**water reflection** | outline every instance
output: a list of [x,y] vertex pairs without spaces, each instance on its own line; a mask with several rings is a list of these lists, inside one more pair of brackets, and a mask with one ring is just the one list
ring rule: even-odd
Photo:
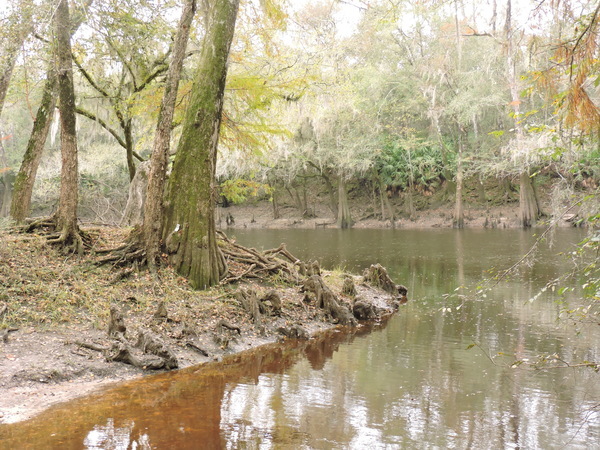
[[[251,232],[237,236],[242,243],[274,248],[284,240],[292,252],[302,258],[318,249],[326,266],[344,266],[358,271],[376,260],[387,266],[394,278],[409,285],[412,301],[404,305],[400,313],[373,333],[363,328],[350,334],[331,332],[322,339],[270,347],[212,364],[129,383],[73,403],[60,406],[26,423],[0,426],[0,448],[358,448],[600,448],[600,376],[588,369],[569,369],[546,372],[510,368],[514,359],[532,359],[541,354],[556,354],[567,361],[600,360],[600,332],[594,327],[575,337],[570,328],[557,321],[560,309],[555,294],[549,291],[530,302],[548,278],[557,276],[569,266],[555,254],[569,249],[580,237],[575,230],[558,232],[555,249],[541,249],[536,260],[484,297],[465,301],[459,296],[443,296],[462,286],[477,284],[489,267],[504,268],[516,262],[534,239],[531,233],[516,231],[426,231],[378,230],[320,231],[292,230],[288,232]],[[580,301],[575,294],[563,300],[574,307]]]

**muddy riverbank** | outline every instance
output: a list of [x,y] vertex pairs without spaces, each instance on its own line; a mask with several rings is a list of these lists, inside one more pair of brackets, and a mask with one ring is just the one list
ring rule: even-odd
[[[30,418],[52,405],[91,393],[99,387],[156,372],[146,369],[158,359],[139,343],[141,336],[151,336],[176,359],[176,367],[181,368],[220,360],[225,356],[270,343],[292,338],[308,339],[334,327],[359,326],[363,323],[384,320],[398,309],[403,295],[392,295],[364,280],[362,276],[325,271],[297,276],[297,283],[274,276],[259,280],[243,280],[204,291],[192,291],[184,280],[167,268],[160,271],[157,278],[145,272],[134,271],[125,277],[110,266],[95,266],[93,254],[83,257],[61,254],[54,248],[47,245],[42,237],[14,234],[4,231],[0,237],[0,402],[0,423],[12,423]],[[109,245],[123,239],[124,229],[94,229],[97,245]],[[108,329],[111,322],[111,306],[122,316],[125,329],[109,337]],[[311,290],[304,280],[317,275],[324,285]],[[258,313],[247,306],[240,292],[257,300]],[[323,289],[330,292],[339,310],[325,304]],[[131,356],[124,358],[115,356],[116,351],[125,347]],[[350,279],[356,292],[347,291]],[[140,362],[138,368],[130,364],[132,360]],[[289,261],[280,261],[288,267],[294,267]],[[361,322],[354,317],[371,320]],[[247,269],[236,267],[242,273]]]

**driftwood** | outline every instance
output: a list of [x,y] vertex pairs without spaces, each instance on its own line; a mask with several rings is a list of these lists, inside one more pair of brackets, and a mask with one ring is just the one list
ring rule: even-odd
[[380,288],[392,295],[403,304],[407,301],[407,288],[402,285],[398,285],[393,282],[389,276],[386,269],[379,264],[374,264],[365,270],[363,277],[365,282],[372,285]]
[[126,331],[126,328],[123,316],[121,312],[115,304],[110,307],[110,316],[108,328],[108,333],[109,337],[115,337],[120,334],[125,335]]
[[334,321],[343,325],[356,325],[356,321],[349,309],[340,303],[335,295],[319,275],[312,275],[303,282],[302,290],[306,292],[312,292],[315,296],[317,307],[322,309],[331,316]]

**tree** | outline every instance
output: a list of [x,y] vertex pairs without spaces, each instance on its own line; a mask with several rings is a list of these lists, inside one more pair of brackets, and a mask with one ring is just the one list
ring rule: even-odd
[[71,40],[68,0],[60,0],[55,15],[56,52],[58,85],[59,89],[59,106],[61,126],[61,159],[62,163],[60,193],[58,209],[53,218],[56,229],[60,232],[59,236],[50,241],[61,244],[79,253],[83,253],[83,243],[77,223],[78,180],[77,137],[76,131],[75,98],[71,49],[70,38]]
[[[51,123],[55,113],[57,92],[57,77],[55,61],[51,59],[47,69],[41,99],[20,168],[15,179],[12,199],[10,207],[10,215],[12,219],[18,222],[24,221],[30,210],[32,192],[37,172],[43,153]],[[70,28],[70,37],[75,33],[85,18],[84,11],[94,0],[87,0],[80,10],[77,10],[73,16]]]
[[32,0],[20,0],[18,4],[14,5],[14,11],[12,15],[9,19],[9,24],[6,28],[6,34],[2,35],[2,51],[0,54],[0,114],[1,114],[9,84],[19,51],[25,40],[32,30],[32,20],[33,4]]
[[[0,54],[0,116],[2,112],[8,88],[20,49],[32,29],[32,15],[33,5],[31,0],[21,0],[18,4],[14,5],[15,9],[10,17],[8,25],[5,29],[6,33],[1,36],[2,50]],[[0,165],[0,170],[4,187],[4,194],[1,202],[0,217],[8,216],[12,194],[12,187],[15,177],[14,172],[10,169],[4,152],[4,148],[0,148],[1,152]],[[3,145],[0,141],[0,147]]]
[[227,62],[239,7],[239,0],[215,0],[209,3],[208,25],[179,142],[172,172],[167,189],[164,221],[162,234],[170,260],[179,274],[188,278],[193,288],[202,289],[217,283],[226,271],[225,261],[217,246],[214,213],[215,195],[215,169],[227,70]]
[[162,218],[164,188],[165,184],[170,144],[171,131],[179,82],[191,25],[196,9],[196,0],[186,0],[184,6],[175,40],[174,49],[165,84],[163,99],[161,105],[151,158],[143,220],[142,231],[143,245],[145,249],[147,261],[150,267],[154,268],[156,257],[160,248],[160,238]]
[[148,105],[146,96],[153,97],[147,94],[168,69],[167,61],[172,49],[170,44],[172,27],[164,18],[166,6],[159,6],[150,2],[119,0],[113,3],[98,2],[89,24],[93,31],[88,39],[81,39],[75,53],[74,62],[89,88],[83,91],[77,109],[77,113],[97,123],[111,135],[125,151],[127,166],[131,182],[135,174],[135,160],[145,160],[136,150],[137,139],[136,130],[145,125],[149,127],[150,121],[142,119],[149,117],[148,110],[156,109],[156,105]]

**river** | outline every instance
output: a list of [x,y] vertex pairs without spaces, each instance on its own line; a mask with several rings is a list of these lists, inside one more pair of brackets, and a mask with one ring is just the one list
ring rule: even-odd
[[527,363],[547,353],[566,361],[600,360],[600,327],[557,320],[562,310],[579,307],[581,300],[577,290],[561,298],[559,288],[543,290],[545,283],[572,269],[568,256],[585,234],[575,229],[558,229],[515,273],[489,290],[483,280],[520,260],[536,239],[533,231],[517,230],[237,230],[232,233],[241,244],[270,249],[285,241],[293,254],[303,260],[316,256],[326,268],[357,272],[377,261],[387,267],[393,279],[409,287],[409,302],[387,323],[351,335],[335,331],[315,340],[273,345],[214,363],[136,380],[51,409],[26,422],[0,427],[0,448],[193,448],[330,449],[463,448],[580,449],[600,448],[600,376],[589,368],[533,369]]

